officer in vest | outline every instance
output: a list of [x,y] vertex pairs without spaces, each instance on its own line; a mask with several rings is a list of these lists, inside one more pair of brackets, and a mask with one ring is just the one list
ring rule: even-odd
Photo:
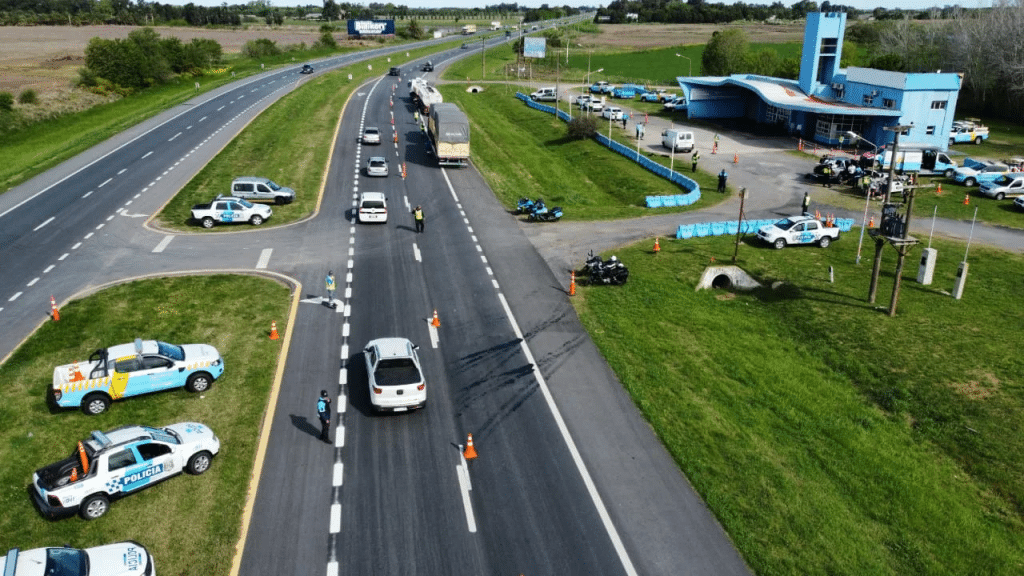
[[331,401],[326,390],[322,390],[320,397],[317,401],[317,411],[321,426],[321,433],[319,439],[330,444],[329,432],[330,426],[330,407]]
[[415,209],[412,212],[414,218],[416,230],[417,233],[422,233],[424,230],[424,214],[421,206],[417,205]]
[[325,286],[328,297],[327,300],[328,304],[335,309],[337,305],[334,299],[334,294],[336,289],[336,285],[335,278],[333,274],[333,271],[329,271],[325,279]]

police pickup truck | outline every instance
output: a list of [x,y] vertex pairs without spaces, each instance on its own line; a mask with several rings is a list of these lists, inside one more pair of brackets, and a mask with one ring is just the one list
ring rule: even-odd
[[218,195],[211,203],[192,206],[191,213],[193,221],[199,222],[205,228],[211,228],[217,223],[235,223],[248,222],[254,225],[260,225],[272,216],[272,208],[264,204],[254,204],[238,197]]
[[0,574],[19,576],[151,576],[155,574],[153,560],[145,547],[135,541],[126,541],[85,549],[78,549],[67,546],[41,548],[23,551],[17,548],[12,549],[5,555],[0,557]]
[[80,408],[88,415],[96,415],[105,412],[113,400],[154,392],[184,387],[191,392],[205,392],[224,371],[224,361],[214,347],[202,344],[175,345],[159,341],[135,339],[134,343],[118,345],[94,351],[89,360],[56,367],[53,372],[52,397],[57,406],[64,408]]
[[220,447],[220,441],[210,428],[200,423],[186,422],[159,428],[135,425],[122,427],[103,433],[95,430],[88,439],[81,441],[67,458],[39,469],[33,475],[31,491],[34,500],[45,515],[55,517],[77,513],[84,519],[93,521],[106,513],[112,500],[128,495],[184,472],[194,475],[202,474],[209,468]]
[[831,226],[810,216],[791,216],[759,229],[756,234],[758,238],[776,249],[782,249],[788,245],[811,244],[817,244],[824,248],[840,237],[840,228]]

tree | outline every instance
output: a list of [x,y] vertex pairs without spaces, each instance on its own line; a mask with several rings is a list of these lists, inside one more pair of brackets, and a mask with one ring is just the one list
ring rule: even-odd
[[321,14],[323,19],[327,21],[334,21],[339,19],[340,15],[340,10],[338,4],[333,0],[324,0],[323,7]]
[[741,71],[744,67],[748,49],[748,43],[746,33],[741,29],[734,28],[722,32],[716,31],[707,43],[702,56],[702,67],[704,74],[724,76]]

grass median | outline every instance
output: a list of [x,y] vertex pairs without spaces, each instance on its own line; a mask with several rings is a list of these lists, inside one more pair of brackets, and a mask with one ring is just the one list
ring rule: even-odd
[[[279,330],[284,330],[290,304],[290,289],[268,279],[249,276],[214,275],[143,280],[115,286],[73,302],[61,309],[61,321],[43,324],[0,368],[0,381],[5,383],[4,403],[0,406],[0,462],[0,506],[5,511],[0,520],[0,549],[70,545],[85,547],[134,538],[151,550],[161,573],[199,576],[228,574],[240,531],[240,522],[254,463],[255,452],[281,345],[268,338],[271,321],[277,321]],[[113,503],[107,515],[89,523],[76,517],[53,521],[42,518],[26,490],[35,470],[65,457],[94,430],[107,430],[127,424],[163,425],[193,420],[210,426],[223,444],[209,471],[199,476],[181,475]],[[160,339],[173,343],[206,343],[215,346],[225,359],[225,374],[203,395],[176,390],[114,402],[107,413],[91,418],[76,410],[56,411],[45,402],[54,367],[87,358],[97,348],[134,341],[135,337]]]
[[939,256],[933,285],[916,284],[913,251],[904,275],[897,317],[889,318],[879,306],[888,307],[896,259],[893,248],[885,248],[877,306],[866,302],[872,258],[854,265],[858,237],[853,232],[827,248],[799,247],[776,251],[754,243],[740,245],[738,264],[767,287],[753,292],[695,291],[698,279],[713,257],[719,264],[732,261],[734,237],[664,241],[656,257],[647,241],[615,252],[632,272],[625,287],[583,287],[573,301],[585,326],[666,447],[720,521],[757,574],[905,575],[956,574],[1014,575],[1024,566],[1024,522],[1019,502],[1024,498],[1024,437],[1018,433],[1024,404],[1021,392],[1024,360],[1012,345],[1024,322],[1019,306],[1024,257],[972,246],[964,298],[956,301],[950,294],[964,244],[936,240]]

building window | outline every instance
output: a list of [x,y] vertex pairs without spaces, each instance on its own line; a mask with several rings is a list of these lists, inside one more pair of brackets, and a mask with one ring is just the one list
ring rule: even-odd
[[820,46],[820,53],[823,55],[835,55],[837,52],[838,42],[838,38],[822,38]]
[[779,107],[768,105],[766,112],[766,123],[771,124],[788,123],[790,119],[790,111]]
[[828,116],[819,116],[815,126],[815,135],[821,139],[833,142],[844,136],[846,132],[851,131],[859,134],[863,132],[862,118],[858,116],[838,115],[832,115]]
[[931,105],[931,109],[936,110],[942,110],[946,109],[947,101],[939,100],[935,100],[937,101],[932,101]]
[[926,131],[926,135],[934,135],[935,133],[935,126],[933,125],[931,126],[927,126]]
[[883,98],[883,107],[889,109],[895,109],[895,100],[890,98]]
[[863,97],[863,104],[867,106],[869,106],[873,104],[873,96],[869,94],[864,94]]

